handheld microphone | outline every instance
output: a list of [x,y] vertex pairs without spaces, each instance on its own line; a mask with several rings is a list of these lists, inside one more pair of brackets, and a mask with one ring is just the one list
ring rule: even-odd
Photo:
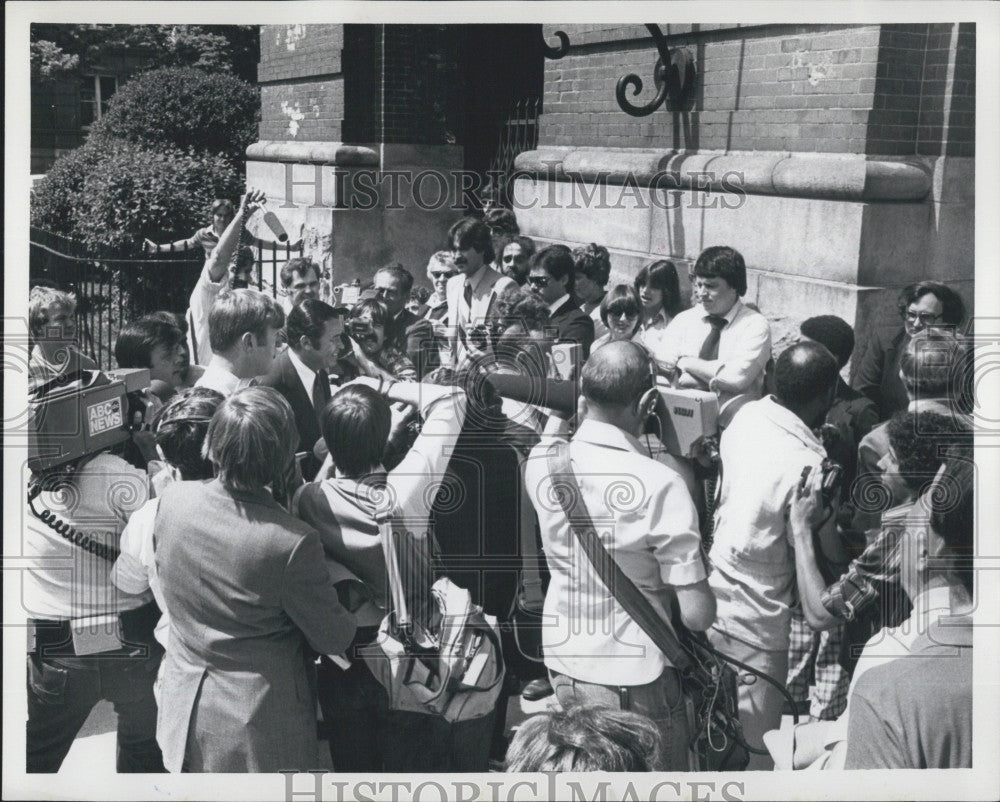
[[286,243],[289,237],[287,233],[277,216],[273,211],[268,210],[263,215],[263,222],[268,226],[279,242]]

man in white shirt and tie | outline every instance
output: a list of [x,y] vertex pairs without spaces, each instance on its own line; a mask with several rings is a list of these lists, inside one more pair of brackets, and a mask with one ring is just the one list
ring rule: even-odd
[[276,354],[276,337],[284,322],[284,314],[277,302],[265,294],[253,289],[236,289],[222,292],[216,300],[209,314],[209,333],[212,357],[196,386],[212,388],[227,397],[237,390],[255,383],[255,377],[269,373]]
[[466,353],[465,337],[474,326],[486,322],[496,311],[496,299],[507,286],[516,286],[514,280],[489,267],[494,258],[490,229],[482,222],[468,216],[454,224],[449,231],[448,238],[449,246],[455,257],[455,265],[460,272],[449,280],[446,289],[448,305],[448,325],[451,332],[452,350],[456,366],[464,361]]
[[767,318],[742,303],[741,298],[747,291],[746,267],[742,254],[729,246],[714,246],[703,251],[697,259],[691,277],[696,305],[680,313],[670,322],[664,335],[665,351],[660,368],[679,372],[678,386],[709,389],[719,394],[720,412],[725,416],[726,405],[738,398],[759,399],[764,391],[765,369],[771,357],[771,334]]

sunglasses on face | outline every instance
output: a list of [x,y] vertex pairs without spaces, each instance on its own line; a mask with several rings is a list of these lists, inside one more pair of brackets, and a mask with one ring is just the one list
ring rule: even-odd
[[436,280],[441,279],[448,279],[457,274],[453,272],[431,272],[432,278]]
[[533,286],[540,287],[546,287],[550,282],[550,278],[547,276],[529,276],[527,279],[527,283]]

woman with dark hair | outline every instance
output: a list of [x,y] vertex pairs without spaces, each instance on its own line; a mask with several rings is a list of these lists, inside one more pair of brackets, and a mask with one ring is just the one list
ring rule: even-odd
[[678,275],[675,265],[670,260],[657,260],[645,266],[635,278],[634,285],[642,304],[642,316],[638,338],[656,358],[659,354],[667,326],[681,308],[681,301]]
[[208,425],[204,449],[216,472],[215,480],[174,482],[163,490],[156,519],[156,564],[170,616],[170,647],[162,670],[157,734],[167,769],[174,772],[274,772],[290,766],[307,767],[316,764],[314,653],[339,655],[348,647],[355,633],[355,617],[340,605],[316,530],[289,515],[275,500],[275,494],[288,491],[286,477],[293,471],[298,437],[291,406],[275,389],[257,386],[236,391],[220,405]]
[[900,376],[900,359],[913,335],[929,327],[951,327],[957,330],[965,320],[966,310],[961,297],[947,285],[933,281],[923,281],[904,288],[897,300],[897,309],[902,322],[901,327],[892,332],[877,327],[872,330],[867,348],[859,361],[852,386],[876,403],[881,421],[887,419],[897,412],[906,409],[909,401]]
[[639,330],[643,309],[642,301],[634,288],[620,283],[612,288],[603,298],[599,307],[601,320],[608,332],[595,341],[592,350],[610,342],[633,339]]

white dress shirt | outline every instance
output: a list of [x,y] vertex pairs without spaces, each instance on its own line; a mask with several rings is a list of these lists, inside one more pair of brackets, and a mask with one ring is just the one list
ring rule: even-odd
[[255,381],[251,379],[241,379],[231,372],[224,362],[220,361],[219,357],[213,355],[204,372],[194,386],[199,387],[205,387],[216,391],[227,397],[243,387],[250,386]]
[[717,599],[716,629],[763,650],[788,650],[792,604],[797,594],[793,535],[788,525],[788,508],[804,467],[818,471],[826,454],[822,444],[801,419],[769,396],[742,406],[724,432],[720,441],[721,485],[710,558],[715,570],[708,579]]
[[[768,321],[763,315],[750,309],[738,300],[724,317],[727,322],[720,332],[718,358],[713,362],[714,378],[711,386],[718,393],[721,405],[738,395],[748,394],[757,399],[763,394],[765,368],[771,357],[771,335]],[[680,357],[697,357],[712,327],[703,306],[699,305],[679,313],[669,324],[660,341],[661,355],[654,351],[654,357],[674,364]]]
[[665,338],[670,320],[662,309],[650,322],[641,322],[636,332],[634,339],[644,345],[654,358],[664,360],[668,352]]
[[210,272],[216,260],[210,255],[205,264],[189,300],[189,307],[187,315],[189,352],[193,363],[204,366],[208,364],[212,356],[208,318],[217,297],[222,290],[228,286],[229,272],[225,272],[219,282],[212,282]]
[[[666,587],[691,585],[705,579],[697,514],[684,481],[675,470],[649,457],[641,442],[613,425],[585,419],[569,444],[570,461],[589,514],[606,548],[666,621],[670,619],[664,607]],[[543,648],[547,668],[585,682],[606,685],[634,686],[652,682],[671,664],[601,582],[569,526],[565,514],[553,495],[547,457],[552,438],[544,438],[533,450],[525,470],[526,490],[538,514],[544,549],[551,577],[544,604]]]
[[289,359],[301,381],[308,397],[313,401],[313,389],[317,372],[308,366],[300,359],[292,348],[288,348]]

